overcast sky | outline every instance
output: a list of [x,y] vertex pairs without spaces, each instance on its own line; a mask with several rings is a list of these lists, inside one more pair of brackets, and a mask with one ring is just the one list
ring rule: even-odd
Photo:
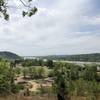
[[[12,7],[8,10],[11,14],[11,17],[9,21],[4,21],[1,17],[0,22],[0,51],[11,51],[23,56],[28,56],[45,55],[70,54],[91,53],[100,53],[100,0],[34,0],[33,5],[37,6],[38,10],[37,14],[28,19],[28,17],[22,18],[21,13],[23,7],[19,0],[13,0],[13,3],[9,1],[9,5]],[[12,6],[15,5],[15,7]]]

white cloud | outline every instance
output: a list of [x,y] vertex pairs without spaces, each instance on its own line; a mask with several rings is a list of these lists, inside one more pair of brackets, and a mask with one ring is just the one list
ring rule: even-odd
[[[0,50],[6,50],[13,51],[21,55],[40,55],[57,54],[82,53],[95,52],[99,52],[100,48],[99,49],[98,45],[100,41],[99,36],[96,36],[96,34],[93,35],[93,31],[92,33],[91,30],[87,30],[81,31],[80,30],[84,28],[83,25],[89,25],[88,23],[90,23],[90,25],[96,24],[98,24],[98,21],[95,20],[100,20],[99,18],[94,18],[93,16],[93,20],[88,17],[85,18],[83,14],[87,9],[85,9],[89,4],[89,0],[43,0],[45,1],[37,0],[39,1],[34,1],[34,5],[35,4],[38,6],[39,10],[37,14],[30,18],[27,17],[23,18],[21,17],[21,13],[20,9],[11,11],[12,14],[10,22],[0,21],[0,46],[1,46]],[[19,1],[18,3],[17,7],[19,5]],[[95,50],[94,48],[95,46]]]
[[92,16],[94,17],[87,16],[83,16],[84,22],[88,23],[86,24],[95,25],[100,25],[100,15],[98,16]]

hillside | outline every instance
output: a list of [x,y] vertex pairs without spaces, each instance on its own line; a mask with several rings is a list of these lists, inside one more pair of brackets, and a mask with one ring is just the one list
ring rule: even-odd
[[99,62],[100,60],[100,53],[94,53],[90,54],[85,54],[71,55],[58,55],[44,56],[39,58],[47,59],[58,60],[62,60],[75,61],[86,61],[95,62]]
[[20,55],[19,57],[17,54],[10,52],[9,52],[3,51],[5,52],[0,52],[0,58],[7,59],[20,59]]

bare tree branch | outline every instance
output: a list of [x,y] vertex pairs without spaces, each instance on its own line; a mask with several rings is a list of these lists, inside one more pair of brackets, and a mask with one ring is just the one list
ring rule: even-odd
[[20,0],[22,4],[26,7],[30,8],[30,6],[26,4],[25,4],[23,0]]

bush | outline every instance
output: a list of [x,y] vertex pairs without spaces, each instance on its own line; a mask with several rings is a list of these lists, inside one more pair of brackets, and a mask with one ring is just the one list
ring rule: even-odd
[[50,95],[51,93],[52,95],[53,89],[52,91],[52,87],[46,87],[41,85],[40,89],[39,87],[38,90],[41,95],[46,94]]

